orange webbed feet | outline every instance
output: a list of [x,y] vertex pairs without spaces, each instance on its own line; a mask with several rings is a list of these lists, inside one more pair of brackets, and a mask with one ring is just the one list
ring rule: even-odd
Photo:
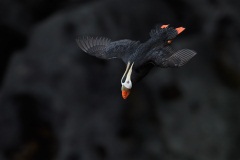
[[177,28],[176,29],[178,34],[179,34],[185,30],[185,28],[183,27],[179,27]]
[[161,28],[163,29],[168,27],[170,25],[168,24],[166,25],[162,25]]

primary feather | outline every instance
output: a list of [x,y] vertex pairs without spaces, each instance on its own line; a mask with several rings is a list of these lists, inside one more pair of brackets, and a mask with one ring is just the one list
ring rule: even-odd
[[85,52],[90,54],[91,55],[96,56],[96,57],[105,59],[108,58],[105,52],[106,48],[111,41],[110,39],[106,38],[101,38],[103,37],[98,38],[88,37],[85,37],[81,38],[77,38],[76,40],[79,47]]

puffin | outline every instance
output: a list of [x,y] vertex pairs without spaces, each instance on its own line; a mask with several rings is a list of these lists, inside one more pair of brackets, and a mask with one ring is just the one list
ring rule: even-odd
[[113,41],[108,38],[102,37],[77,37],[76,41],[81,50],[89,54],[98,58],[105,59],[119,58],[126,64],[126,68],[121,79],[121,84],[122,98],[127,99],[134,84],[138,82],[149,73],[150,70],[155,67],[166,68],[175,68],[180,67],[184,65],[192,58],[197,54],[195,51],[188,49],[175,50],[171,45],[174,39],[181,33],[186,29],[182,27],[175,28],[168,25],[161,25],[157,24],[155,28],[150,31],[150,38],[146,42],[142,43],[139,41],[135,41],[128,39],[124,39],[116,41]]

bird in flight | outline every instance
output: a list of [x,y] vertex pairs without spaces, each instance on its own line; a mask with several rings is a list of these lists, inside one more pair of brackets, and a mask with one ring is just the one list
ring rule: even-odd
[[90,37],[80,37],[76,39],[78,46],[85,52],[93,56],[104,59],[121,58],[126,65],[126,69],[121,79],[121,86],[122,96],[125,100],[129,95],[133,85],[147,75],[148,72],[155,66],[162,68],[172,67],[170,68],[180,67],[187,63],[190,59],[196,55],[195,51],[188,49],[183,49],[176,51],[171,47],[171,44],[178,34],[179,34],[186,29],[182,27],[175,28],[168,25],[156,25],[156,27],[150,31],[150,38],[146,42],[142,43],[138,41],[134,41],[127,39],[120,40],[116,41],[111,41],[110,39],[102,37],[98,38]]

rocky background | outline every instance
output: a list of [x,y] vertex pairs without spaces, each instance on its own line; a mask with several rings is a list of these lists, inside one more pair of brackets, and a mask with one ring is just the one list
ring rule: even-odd
[[[100,1],[86,0],[0,0],[0,124],[0,160],[169,160],[240,160],[240,19],[240,2],[236,0],[161,0],[105,0]],[[182,26],[187,28],[173,43],[176,49],[189,48],[199,52],[187,65],[179,69],[155,69],[142,81],[134,86],[131,94],[127,100],[121,99],[120,80],[125,69],[125,65],[119,60],[104,61],[85,54],[78,48],[75,39],[78,35],[103,36],[116,40],[124,38],[143,41],[148,39],[150,30],[156,23],[169,24],[177,27]]]

